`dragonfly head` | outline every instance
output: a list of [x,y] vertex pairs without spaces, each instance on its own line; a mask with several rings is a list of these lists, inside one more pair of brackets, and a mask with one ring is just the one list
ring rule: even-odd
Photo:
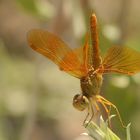
[[73,99],[73,106],[80,111],[82,111],[86,109],[89,105],[89,101],[87,97],[81,94],[76,94]]

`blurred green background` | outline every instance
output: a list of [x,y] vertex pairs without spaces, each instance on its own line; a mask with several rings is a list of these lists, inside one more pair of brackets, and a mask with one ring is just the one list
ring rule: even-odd
[[[0,0],[0,140],[73,140],[83,132],[86,130],[81,126],[86,113],[87,112],[79,112],[72,107],[72,99],[74,95],[81,92],[80,87],[79,80],[63,72],[59,71],[58,67],[44,57],[30,49],[27,43],[26,34],[31,28],[43,28],[56,34],[59,36],[72,47],[80,47],[83,43],[86,32],[89,31],[89,17],[92,10],[96,13],[98,20],[98,28],[100,35],[100,47],[103,52],[108,48],[114,44],[120,44],[128,46],[140,51],[140,7],[139,9],[140,1],[136,0],[99,0],[19,0]],[[104,82],[102,89],[102,95],[105,97],[117,106],[125,123],[131,122],[132,124],[131,128],[132,140],[139,140],[140,136],[140,74],[129,77],[125,75],[119,75],[112,74],[108,75],[105,75]],[[123,140],[125,132],[121,126],[117,118],[112,121],[113,129]]]

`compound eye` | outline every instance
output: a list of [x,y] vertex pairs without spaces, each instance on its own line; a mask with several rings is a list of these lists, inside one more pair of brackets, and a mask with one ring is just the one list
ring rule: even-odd
[[83,98],[83,102],[86,106],[89,105],[89,101],[87,97],[86,96],[82,96]]
[[86,104],[86,100],[87,101],[85,97],[86,96],[83,96],[81,102],[81,104]]
[[78,94],[74,96],[73,101],[73,106],[80,111],[82,111],[86,109],[89,105],[89,101],[88,98],[80,94]]

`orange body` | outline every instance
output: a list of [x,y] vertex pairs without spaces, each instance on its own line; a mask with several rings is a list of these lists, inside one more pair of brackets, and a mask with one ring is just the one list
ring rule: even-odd
[[96,24],[97,24],[96,16],[93,14],[90,19],[90,23],[91,39],[91,46],[86,45],[85,47],[89,48],[85,50],[87,50],[87,54],[86,55],[87,59],[86,66],[88,71],[86,75],[87,76],[82,77],[80,81],[81,83],[82,94],[87,97],[91,97],[100,93],[100,89],[102,84],[102,73],[104,72],[99,71],[99,67],[101,67],[102,63],[102,59],[100,55],[100,51],[99,48],[97,28]]
[[130,75],[140,72],[140,52],[138,52],[130,48],[124,47],[115,46],[110,48],[107,52],[104,58],[101,57],[99,47],[98,39],[97,24],[97,20],[95,14],[92,14],[90,18],[90,29],[91,45],[89,42],[89,37],[88,35],[85,43],[83,47],[72,49],[66,44],[57,36],[47,31],[40,29],[34,29],[30,31],[29,31],[27,36],[28,42],[31,48],[47,57],[59,66],[60,70],[62,70],[70,74],[75,77],[80,79],[82,93],[74,96],[73,103],[74,107],[81,111],[86,109],[87,108],[92,111],[92,117],[94,113],[93,107],[91,106],[95,105],[96,109],[99,110],[99,106],[95,103],[99,103],[102,104],[106,111],[107,112],[109,112],[108,107],[109,106],[113,106],[117,111],[118,112],[117,108],[110,102],[105,99],[101,96],[99,95],[103,79],[102,76],[105,73],[109,73],[113,72],[125,74]]

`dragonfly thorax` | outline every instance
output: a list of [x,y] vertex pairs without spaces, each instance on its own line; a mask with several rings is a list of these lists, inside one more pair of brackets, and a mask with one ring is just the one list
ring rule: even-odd
[[82,94],[87,97],[91,97],[95,95],[99,94],[102,83],[103,77],[102,79],[102,74],[94,71],[95,70],[92,70],[88,72],[87,76],[82,78],[80,82],[81,84]]

